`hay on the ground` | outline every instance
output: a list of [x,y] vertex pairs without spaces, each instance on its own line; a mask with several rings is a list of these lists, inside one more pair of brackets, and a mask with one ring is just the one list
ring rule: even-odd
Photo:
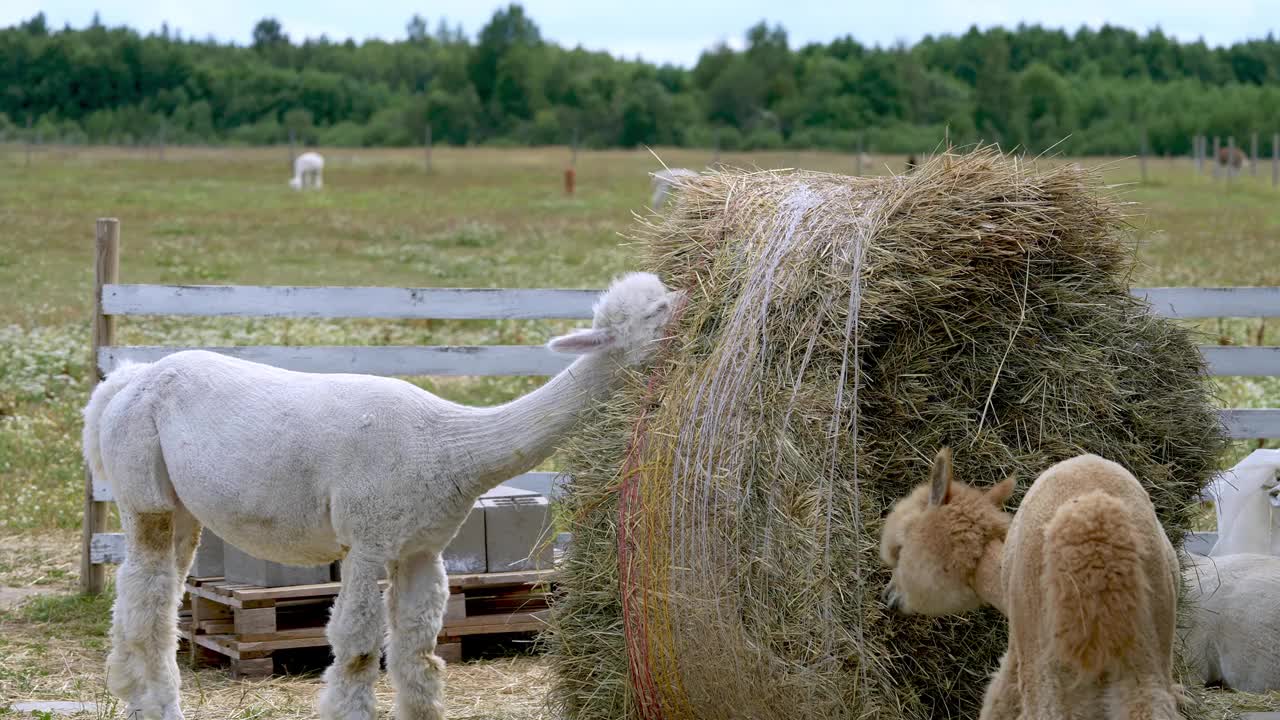
[[1141,478],[1176,544],[1224,443],[1198,355],[1186,331],[1153,316],[1126,291],[1133,250],[1116,205],[1078,168],[1037,169],[988,149],[965,155],[941,154],[906,177],[853,178],[800,172],[713,173],[682,180],[674,204],[643,231],[655,272],[690,296],[655,367],[597,410],[570,447],[568,509],[575,540],[562,572],[551,645],[558,675],[553,700],[574,720],[750,718],[931,718],[976,716],[976,706],[1005,642],[1004,622],[992,611],[939,620],[895,617],[878,598],[886,579],[875,552],[881,520],[889,504],[925,478],[929,460],[943,443],[955,447],[958,478],[983,485],[1017,472],[1022,490],[1049,464],[1087,450],[1120,462]]

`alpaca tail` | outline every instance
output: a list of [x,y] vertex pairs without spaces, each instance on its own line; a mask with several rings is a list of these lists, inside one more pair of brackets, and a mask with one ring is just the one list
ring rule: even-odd
[[1054,630],[1053,649],[1061,662],[1093,677],[1128,655],[1136,644],[1140,619],[1147,609],[1149,586],[1142,563],[1145,537],[1135,525],[1124,502],[1097,489],[1076,498],[1056,511],[1045,530],[1045,569],[1050,617]]
[[149,364],[126,362],[114,369],[94,390],[83,412],[84,424],[82,439],[85,460],[94,477],[102,481],[106,480],[101,456],[100,425],[102,416],[110,402],[118,393],[126,387],[139,372],[149,367]]

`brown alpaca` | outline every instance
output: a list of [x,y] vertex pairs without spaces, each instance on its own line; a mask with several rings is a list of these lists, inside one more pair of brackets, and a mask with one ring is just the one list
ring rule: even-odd
[[1009,647],[986,693],[980,720],[1175,720],[1180,689],[1172,679],[1178,564],[1175,552],[1161,529],[1148,495],[1132,475],[1114,462],[1086,454],[1051,466],[1034,482],[1014,516],[1001,509],[1015,488],[1012,477],[984,491],[952,480],[951,452],[945,448],[935,457],[930,480],[896,503],[886,520],[881,539],[881,557],[894,573],[886,592],[887,604],[907,613],[934,615],[962,613],[990,603],[1009,618]]

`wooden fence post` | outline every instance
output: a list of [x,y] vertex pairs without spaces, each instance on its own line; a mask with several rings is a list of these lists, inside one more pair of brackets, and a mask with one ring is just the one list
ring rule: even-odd
[[1212,174],[1216,180],[1219,176],[1219,171],[1220,167],[1219,158],[1221,147],[1221,141],[1220,136],[1213,136],[1212,155],[1210,160],[1212,167]]
[[1146,160],[1148,151],[1148,140],[1147,131],[1144,126],[1140,132],[1140,153],[1139,153],[1141,181],[1144,185],[1147,181],[1147,164]]
[[1273,187],[1280,185],[1280,133],[1274,133],[1272,140],[1272,181]]
[[296,155],[295,144],[296,141],[294,128],[290,127],[289,130],[289,170],[292,174],[295,170]]
[[1251,152],[1250,156],[1251,164],[1251,176],[1257,176],[1258,152],[1258,133],[1254,131],[1251,135]]
[[[102,295],[104,285],[118,283],[119,263],[119,221],[114,218],[103,218],[96,221],[95,254],[95,280],[91,356],[90,393],[102,379],[97,358],[99,347],[113,345],[115,341],[115,317],[103,314]],[[104,565],[92,563],[90,551],[93,535],[106,531],[108,512],[107,503],[94,500],[92,471],[86,465],[81,570],[81,591],[87,594],[98,594],[105,589],[106,569]]]
[[433,144],[432,131],[432,124],[427,122],[425,130],[425,165],[427,174],[431,174],[433,170],[432,161],[432,148]]

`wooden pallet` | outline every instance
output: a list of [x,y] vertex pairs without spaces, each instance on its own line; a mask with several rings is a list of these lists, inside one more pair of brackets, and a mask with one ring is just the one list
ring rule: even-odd
[[[189,578],[186,586],[189,610],[179,615],[179,628],[192,664],[229,660],[234,677],[264,677],[274,672],[273,655],[276,651],[328,647],[325,630],[332,604],[341,586],[339,582],[271,588],[229,583],[222,578]],[[460,660],[463,636],[537,632],[545,627],[546,593],[551,570],[455,575],[449,577],[451,593],[436,653],[447,661]]]

